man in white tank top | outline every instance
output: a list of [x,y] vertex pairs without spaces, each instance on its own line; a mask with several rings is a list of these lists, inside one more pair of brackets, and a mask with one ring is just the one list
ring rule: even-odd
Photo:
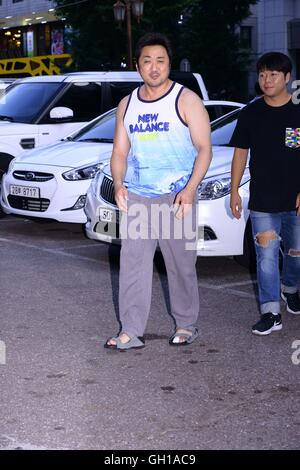
[[[120,102],[117,111],[116,129],[111,164],[116,203],[122,213],[121,232],[122,243],[120,265],[119,311],[121,329],[118,335],[107,340],[104,347],[117,350],[142,348],[146,344],[143,337],[150,311],[154,254],[158,243],[164,258],[168,277],[172,317],[175,323],[175,330],[169,340],[170,345],[190,345],[199,334],[195,325],[199,314],[199,301],[197,275],[195,265],[197,257],[196,246],[197,237],[196,214],[197,190],[208,169],[211,159],[210,122],[207,112],[200,98],[193,92],[170,80],[171,51],[168,39],[160,33],[148,33],[138,43],[136,52],[137,68],[145,83]],[[190,219],[195,239],[191,242],[191,238],[184,228]],[[158,212],[162,217],[154,217]]]

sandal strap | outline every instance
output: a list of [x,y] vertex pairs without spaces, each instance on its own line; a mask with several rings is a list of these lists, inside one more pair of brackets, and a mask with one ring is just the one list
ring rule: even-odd
[[[187,344],[191,344],[198,336],[199,335],[198,330],[196,327],[192,327],[191,329],[185,329],[187,330],[186,332],[182,332],[176,331],[175,332],[170,338],[169,343],[171,344],[178,345]],[[179,338],[181,337],[186,338],[186,340],[181,342],[175,342],[174,340],[175,338]]]
[[145,343],[143,337],[139,337],[135,336],[129,338],[131,339],[125,343],[122,343],[120,339],[120,335],[116,337],[112,337],[111,339],[117,343],[113,345],[112,349],[125,350],[133,348],[141,348],[145,346]]

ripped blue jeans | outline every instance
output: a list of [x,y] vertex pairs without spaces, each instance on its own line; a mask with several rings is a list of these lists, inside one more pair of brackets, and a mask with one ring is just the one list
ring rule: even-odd
[[[297,292],[300,278],[300,216],[296,216],[296,211],[272,213],[267,213],[254,211],[250,211],[250,215],[252,226],[252,231],[255,243],[257,268],[257,276],[260,308],[262,314],[270,312],[275,313],[280,313],[280,291],[281,287],[286,293],[293,293]],[[284,251],[282,275],[282,279],[280,281],[279,254],[281,240],[283,243]],[[266,234],[270,239],[266,241]]]

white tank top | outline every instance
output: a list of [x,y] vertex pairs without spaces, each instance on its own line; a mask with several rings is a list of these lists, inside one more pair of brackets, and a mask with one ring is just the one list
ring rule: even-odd
[[191,175],[197,152],[192,142],[187,124],[180,117],[178,106],[179,97],[184,87],[174,81],[168,92],[157,100],[151,101],[143,100],[140,96],[140,88],[135,89],[130,96],[124,116],[124,125],[130,141],[131,148],[128,160],[128,170],[126,176],[129,191],[147,197],[153,197],[171,193],[176,193],[185,187]]

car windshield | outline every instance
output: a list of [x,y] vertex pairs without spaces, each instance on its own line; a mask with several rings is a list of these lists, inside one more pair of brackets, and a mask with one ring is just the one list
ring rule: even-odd
[[211,126],[211,131],[212,145],[219,146],[229,146],[229,143],[237,122],[238,115],[240,111],[240,108],[227,115],[216,120]]
[[[77,141],[104,142],[113,142],[115,127],[116,110],[114,109],[94,121],[83,128],[76,134],[72,136],[72,140]],[[229,146],[229,144],[231,137],[236,125],[238,114],[240,110],[238,109],[227,115],[216,120],[211,126],[212,132],[212,144],[218,146]]]
[[22,83],[16,84],[11,87],[1,96],[0,103],[0,120],[4,120],[23,123],[34,123],[34,122],[61,85],[61,82],[54,83],[48,82],[50,83]]
[[76,134],[72,136],[74,141],[79,141],[102,142],[113,142],[115,130],[116,111],[115,109],[111,111],[100,117],[82,129]]

